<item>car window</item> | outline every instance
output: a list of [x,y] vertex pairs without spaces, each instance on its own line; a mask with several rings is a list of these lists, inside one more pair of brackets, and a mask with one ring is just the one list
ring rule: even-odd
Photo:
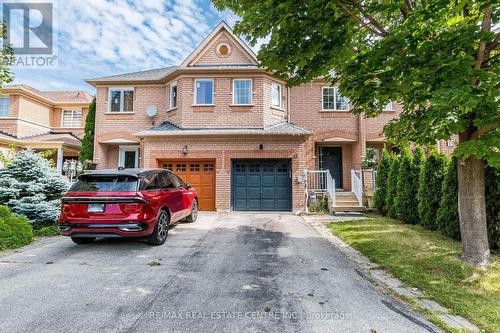
[[170,174],[170,175],[172,178],[173,182],[177,189],[178,188],[183,188],[185,187],[185,183],[176,175],[174,174]]
[[171,178],[168,172],[161,172],[159,175],[161,186],[162,184],[162,189],[172,189],[176,188],[176,187]]
[[157,190],[161,189],[161,185],[160,180],[157,173],[149,173],[151,174],[144,175],[141,179],[141,189],[144,190]]
[[72,192],[133,192],[137,191],[138,183],[138,178],[133,176],[100,176],[84,175],[79,178],[79,180],[73,184],[69,191]]

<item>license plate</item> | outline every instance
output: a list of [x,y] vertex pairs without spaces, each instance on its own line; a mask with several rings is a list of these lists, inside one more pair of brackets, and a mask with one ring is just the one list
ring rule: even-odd
[[88,212],[91,213],[103,213],[104,211],[105,204],[88,204]]

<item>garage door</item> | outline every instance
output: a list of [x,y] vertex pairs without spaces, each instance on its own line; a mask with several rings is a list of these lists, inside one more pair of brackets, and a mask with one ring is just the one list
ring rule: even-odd
[[197,190],[199,198],[199,206],[200,210],[211,211],[215,210],[215,161],[163,161],[159,164],[164,168],[170,170],[180,177],[183,181],[192,185]]
[[240,211],[291,211],[291,169],[289,160],[234,160],[232,170],[232,202],[233,210]]

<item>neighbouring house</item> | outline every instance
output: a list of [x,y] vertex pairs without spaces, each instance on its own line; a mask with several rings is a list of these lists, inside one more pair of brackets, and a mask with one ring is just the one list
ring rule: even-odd
[[179,66],[169,67],[87,80],[96,90],[96,118],[94,160],[98,168],[146,168],[157,167],[170,169],[198,189],[200,196],[200,208],[204,210],[296,211],[304,208],[308,194],[315,192],[328,193],[332,207],[336,210],[354,210],[361,207],[362,195],[361,163],[367,147],[382,149],[385,141],[382,131],[384,125],[399,114],[401,107],[398,103],[389,103],[379,117],[368,119],[350,112],[349,100],[340,95],[338,88],[320,79],[292,88],[260,66],[253,51],[233,33],[226,23],[221,22]]
[[56,152],[53,157],[58,170],[62,170],[62,165],[65,159],[77,159],[79,155],[84,128],[85,118],[88,111],[88,106],[94,97],[85,91],[40,91],[28,85],[8,85],[0,89],[0,150],[4,155],[8,153],[11,146],[17,149],[30,148],[36,151],[54,150]]

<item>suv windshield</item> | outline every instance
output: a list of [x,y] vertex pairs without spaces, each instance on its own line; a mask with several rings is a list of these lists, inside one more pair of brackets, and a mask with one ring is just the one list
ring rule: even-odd
[[74,184],[73,184],[69,191],[72,192],[133,192],[137,191],[138,183],[138,178],[133,176],[83,176]]

